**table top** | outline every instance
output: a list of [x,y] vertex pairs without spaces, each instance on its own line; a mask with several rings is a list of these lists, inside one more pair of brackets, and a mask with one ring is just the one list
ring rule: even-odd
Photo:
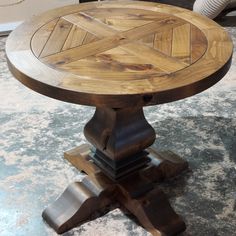
[[132,106],[141,106],[159,104],[173,101],[193,95],[207,89],[221,79],[226,73],[230,66],[233,48],[232,42],[228,34],[216,23],[206,18],[188,10],[172,6],[157,3],[134,1],[115,1],[111,2],[96,2],[73,5],[52,10],[31,19],[20,26],[9,36],[6,46],[6,51],[9,67],[14,76],[24,84],[34,90],[47,96],[73,103],[96,106],[106,106],[117,108]]

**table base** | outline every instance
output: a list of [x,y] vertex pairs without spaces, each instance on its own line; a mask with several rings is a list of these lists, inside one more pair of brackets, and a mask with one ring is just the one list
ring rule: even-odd
[[63,233],[81,224],[94,218],[94,213],[98,211],[104,211],[105,208],[116,201],[117,201],[136,217],[141,225],[153,235],[158,236],[171,235],[175,235],[185,230],[186,227],[184,222],[179,215],[177,215],[171,206],[164,192],[154,185],[154,183],[163,181],[178,175],[188,168],[188,163],[172,152],[158,152],[152,147],[146,150],[151,161],[144,167],[118,181],[113,180],[107,177],[92,161],[93,153],[89,145],[84,144],[65,153],[64,157],[74,166],[88,175],[80,182],[76,182],[69,185],[64,192],[52,205],[45,209],[42,215],[45,221],[59,234]]

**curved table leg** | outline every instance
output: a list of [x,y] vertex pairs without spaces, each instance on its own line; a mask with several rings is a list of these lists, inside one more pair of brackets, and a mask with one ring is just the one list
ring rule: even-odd
[[[90,147],[89,145],[83,145],[65,153],[65,158],[74,166],[80,170],[82,170],[90,176],[91,181],[86,182],[88,183],[105,187],[109,185],[114,187],[115,194],[111,191],[107,195],[111,199],[115,199],[118,201],[136,217],[142,226],[155,236],[166,235],[170,236],[175,235],[185,230],[185,224],[179,215],[177,215],[171,206],[165,194],[159,189],[154,186],[152,182],[160,182],[166,179],[171,178],[179,174],[188,168],[188,163],[178,156],[171,152],[158,152],[152,148],[148,148],[149,155],[148,155],[151,160],[147,166],[134,174],[127,177],[119,181],[113,181],[106,177],[92,161]],[[99,201],[102,201],[100,197]]]
[[188,163],[177,155],[169,151],[162,152],[158,152],[153,148],[148,148],[149,156],[151,160],[147,167],[139,171],[139,173],[132,175],[119,183],[120,192],[117,196],[120,203],[134,215],[138,220],[140,224],[154,236],[170,236],[178,234],[186,229],[186,225],[180,216],[175,213],[163,191],[153,185],[154,182],[161,182],[167,179],[177,176],[188,168]]
[[160,236],[169,235],[167,236],[176,235],[179,233],[184,231],[186,227],[184,222],[175,212],[171,206],[165,194],[160,189],[156,188],[148,193],[144,197],[136,198],[132,198],[127,190],[122,188],[122,194],[119,199],[119,200],[138,220],[141,225],[154,236]]
[[[93,214],[97,211],[105,207],[111,203],[111,199],[106,196],[110,193],[113,188],[111,185],[105,185],[103,186],[96,184],[97,182],[87,176],[83,180],[82,182],[77,182],[70,184],[59,198],[51,205],[45,209],[42,215],[44,219],[56,232],[60,234],[65,232],[82,223],[90,219]],[[97,176],[97,180],[99,180],[99,176]]]
[[89,219],[94,212],[110,204],[113,199],[117,200],[136,216],[142,225],[154,235],[175,235],[180,232],[185,230],[185,224],[171,207],[164,193],[158,189],[155,189],[154,182],[160,182],[164,180],[175,176],[179,174],[188,167],[187,162],[171,152],[160,153],[149,147],[155,141],[155,131],[147,121],[144,116],[142,108],[137,107],[135,108],[112,109],[110,108],[97,108],[93,117],[85,127],[84,133],[88,140],[93,144],[96,149],[91,151],[89,145],[83,145],[70,151],[65,153],[65,158],[81,171],[85,172],[88,176],[84,178],[82,182],[75,183],[70,185],[56,202],[47,208],[43,213],[43,217],[50,226],[54,228],[56,232],[62,233],[80,224]]

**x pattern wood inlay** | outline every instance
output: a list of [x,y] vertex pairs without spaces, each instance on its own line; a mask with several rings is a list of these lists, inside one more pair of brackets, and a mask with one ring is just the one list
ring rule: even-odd
[[38,92],[54,98],[73,103],[96,106],[105,106],[119,108],[131,106],[144,106],[164,103],[184,98],[200,92],[213,85],[222,78],[230,66],[233,48],[232,42],[227,32],[216,23],[191,11],[176,7],[152,2],[130,1],[103,1],[83,4],[77,4],[52,10],[27,21],[16,29],[8,38],[6,46],[6,53],[10,69],[16,78],[32,89]]
[[112,8],[106,9],[95,9],[69,14],[53,20],[41,27],[34,35],[31,42],[32,51],[41,61],[55,68],[65,70],[80,75],[100,79],[126,80],[139,79],[144,75],[149,74],[162,75],[172,73],[187,67],[197,61],[205,52],[207,48],[207,41],[205,36],[197,27],[182,19],[167,14],[137,9],[130,9],[126,13],[126,9]]

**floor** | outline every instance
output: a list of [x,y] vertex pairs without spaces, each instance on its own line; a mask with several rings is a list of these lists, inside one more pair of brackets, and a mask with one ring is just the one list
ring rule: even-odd
[[[1,36],[0,41],[0,184],[0,236],[53,236],[57,234],[42,221],[41,213],[44,208],[60,195],[64,188],[70,183],[81,179],[84,176],[63,159],[63,152],[85,142],[82,132],[85,124],[91,117],[94,112],[93,108],[65,103],[48,98],[34,92],[25,87],[12,77],[8,70],[4,52],[5,38]],[[219,83],[201,94],[179,101],[167,104],[145,108],[145,114],[148,120],[156,130],[157,138],[154,146],[161,150],[171,150],[187,159],[190,165],[190,171],[175,179],[160,186],[171,199],[171,204],[178,213],[182,215],[187,225],[187,230],[181,236],[230,236],[235,235],[236,229],[236,91],[236,53],[230,71]],[[64,236],[145,236],[150,234],[134,222],[115,205],[110,213],[91,222],[86,223],[64,234]],[[231,16],[223,18],[219,23],[225,26],[227,30],[231,35],[236,46],[236,40],[235,15],[231,13]]]

